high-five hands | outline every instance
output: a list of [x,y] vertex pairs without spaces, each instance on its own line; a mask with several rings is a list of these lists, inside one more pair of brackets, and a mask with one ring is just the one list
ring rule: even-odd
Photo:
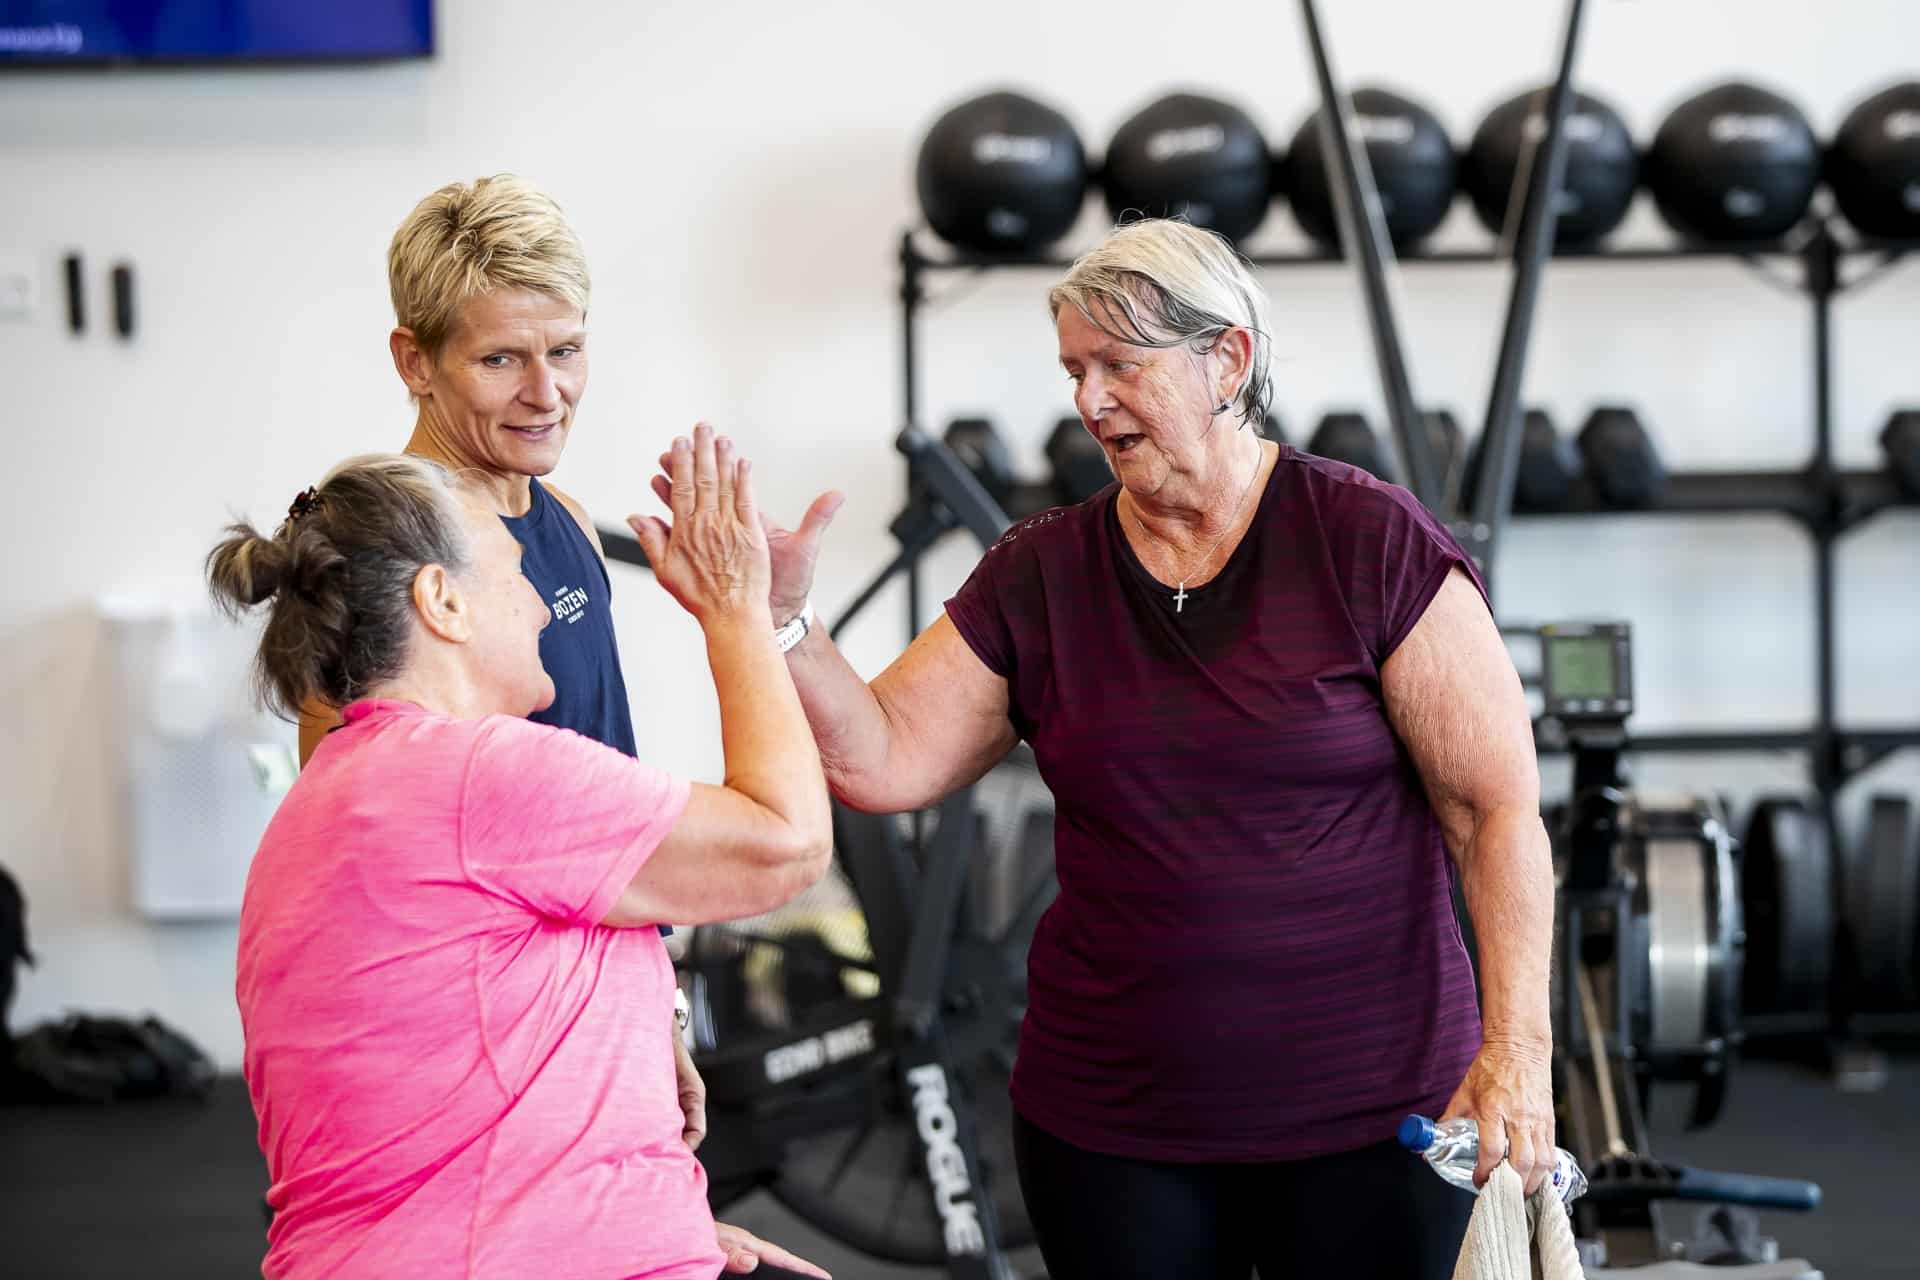
[[627,518],[660,584],[702,624],[717,616],[768,608],[771,573],[767,534],[754,500],[750,462],[736,455],[731,440],[716,436],[710,425],[699,423],[691,440],[679,436],[661,460],[667,475],[656,478],[654,488],[672,512],[671,524],[657,517],[632,515]]
[[[797,529],[788,529],[759,512],[758,519],[769,550],[770,568],[768,602],[771,619],[778,626],[800,613],[810,593],[824,531],[845,501],[843,494],[830,490],[818,496],[809,507]],[[652,477],[652,487],[657,496],[671,507],[673,499],[673,469],[676,453],[670,450],[659,457],[662,474]],[[731,444],[722,436],[719,443],[726,443],[731,453]]]

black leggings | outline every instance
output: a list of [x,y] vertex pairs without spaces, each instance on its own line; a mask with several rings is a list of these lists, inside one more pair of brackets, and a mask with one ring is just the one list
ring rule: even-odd
[[1041,1130],[1016,1112],[1013,1137],[1020,1185],[1051,1280],[1185,1280],[1238,1280],[1337,1275],[1345,1280],[1448,1280],[1455,1266],[1474,1201],[1472,1194],[1447,1184],[1393,1140],[1359,1150],[1297,1161],[1257,1164],[1175,1164],[1099,1154],[1073,1146]]

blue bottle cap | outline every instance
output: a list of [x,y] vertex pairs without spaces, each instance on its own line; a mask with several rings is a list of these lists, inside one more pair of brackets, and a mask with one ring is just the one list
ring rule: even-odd
[[1436,1134],[1435,1126],[1431,1120],[1418,1115],[1409,1115],[1401,1124],[1398,1131],[1398,1139],[1403,1146],[1413,1151],[1425,1151],[1433,1144]]

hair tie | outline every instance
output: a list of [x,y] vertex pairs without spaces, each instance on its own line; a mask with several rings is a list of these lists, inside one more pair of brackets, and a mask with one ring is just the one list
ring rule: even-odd
[[322,507],[324,501],[316,488],[310,486],[296,495],[288,509],[287,518],[290,523]]

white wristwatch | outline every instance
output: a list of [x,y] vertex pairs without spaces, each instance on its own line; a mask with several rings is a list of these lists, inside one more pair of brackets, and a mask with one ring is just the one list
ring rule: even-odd
[[684,1033],[689,1025],[691,1013],[690,1003],[684,990],[676,986],[674,994],[674,1006],[673,1013],[675,1026],[677,1031]]
[[804,604],[799,614],[774,630],[774,636],[778,651],[784,654],[802,642],[811,630],[815,616],[810,597]]

